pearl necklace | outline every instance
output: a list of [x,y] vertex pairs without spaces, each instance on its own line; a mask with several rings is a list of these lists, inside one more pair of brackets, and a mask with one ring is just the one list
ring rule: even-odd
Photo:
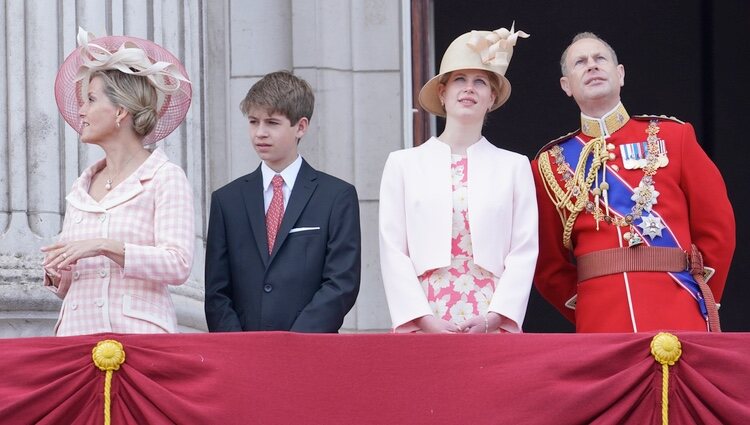
[[116,180],[119,176],[123,169],[125,169],[129,163],[135,156],[136,155],[132,155],[123,165],[119,171],[115,173],[115,175],[110,177],[106,179],[105,185],[105,189],[109,191],[111,190],[113,186],[113,180]]

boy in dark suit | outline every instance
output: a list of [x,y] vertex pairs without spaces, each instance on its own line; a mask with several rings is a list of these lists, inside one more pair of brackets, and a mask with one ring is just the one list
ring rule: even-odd
[[259,331],[338,332],[359,291],[361,255],[358,197],[353,185],[312,168],[298,153],[298,143],[308,129],[314,106],[314,96],[308,83],[285,70],[266,75],[250,89],[239,107],[248,119],[252,146],[263,162],[255,171],[224,186],[212,193],[206,251],[205,278],[205,311],[209,331]]

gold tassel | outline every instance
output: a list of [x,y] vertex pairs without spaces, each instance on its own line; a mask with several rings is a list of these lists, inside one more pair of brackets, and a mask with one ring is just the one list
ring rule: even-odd
[[662,332],[654,336],[650,345],[652,354],[656,361],[662,365],[662,425],[668,425],[668,394],[669,372],[669,366],[673,366],[679,359],[682,353],[681,344],[678,338],[672,334]]
[[111,383],[113,371],[119,370],[120,366],[125,360],[125,352],[121,343],[115,340],[102,340],[92,349],[92,358],[95,365],[101,370],[106,372],[104,390],[104,425],[110,425],[111,421]]

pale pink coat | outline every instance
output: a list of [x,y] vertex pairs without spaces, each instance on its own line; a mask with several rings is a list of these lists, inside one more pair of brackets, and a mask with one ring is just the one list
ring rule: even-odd
[[101,238],[114,239],[125,243],[124,269],[103,255],[79,260],[70,272],[65,272],[57,288],[45,277],[45,285],[64,300],[55,331],[58,336],[89,334],[104,332],[127,333],[171,333],[177,331],[176,314],[167,285],[180,285],[186,281],[192,268],[194,232],[194,211],[192,191],[184,172],[180,167],[170,162],[161,149],[156,149],[136,171],[98,202],[89,196],[88,191],[92,176],[105,165],[103,159],[90,167],[76,180],[67,198],[67,207],[60,240],[65,241]]
[[[380,190],[379,222],[380,260],[385,292],[394,330],[407,332],[417,330],[412,320],[433,313],[418,277],[427,271],[449,266],[451,262],[453,196],[451,170],[451,147],[433,137],[419,147],[392,152],[385,163]],[[529,161],[525,156],[498,148],[483,138],[467,149],[468,167],[468,220],[470,224],[474,263],[494,275],[497,284],[488,309],[512,321],[507,330],[520,332],[525,315],[538,253],[538,217],[535,188]]]

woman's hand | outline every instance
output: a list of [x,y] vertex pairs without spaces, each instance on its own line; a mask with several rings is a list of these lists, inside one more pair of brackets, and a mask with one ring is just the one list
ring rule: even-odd
[[457,325],[453,323],[436,317],[432,315],[427,315],[419,318],[414,321],[417,326],[425,333],[458,333],[460,331]]
[[493,333],[497,331],[504,332],[500,327],[502,320],[502,316],[494,312],[488,312],[487,316],[477,316],[458,324],[458,326],[461,330],[461,332],[468,333]]
[[59,277],[59,271],[64,270],[70,270],[73,265],[80,259],[98,256],[103,254],[106,239],[89,239],[84,240],[65,242],[60,242],[40,248],[45,255],[45,259],[42,265],[51,277]]

